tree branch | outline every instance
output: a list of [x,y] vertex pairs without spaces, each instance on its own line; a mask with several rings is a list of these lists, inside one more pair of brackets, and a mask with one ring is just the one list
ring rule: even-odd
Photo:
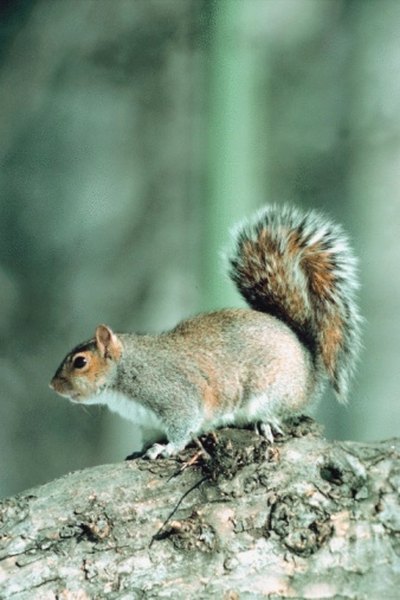
[[[3,501],[0,505],[0,598],[13,600],[115,598],[264,598],[269,596],[292,598],[395,598],[400,588],[400,522],[399,497],[400,475],[400,440],[370,444],[327,441],[320,436],[314,422],[303,419],[291,425],[289,435],[281,439],[272,447],[251,430],[230,428],[218,431],[216,440],[210,435],[202,441],[209,455],[183,470],[176,459],[150,461],[142,459],[80,471]],[[181,455],[186,462],[197,451],[190,447]]]

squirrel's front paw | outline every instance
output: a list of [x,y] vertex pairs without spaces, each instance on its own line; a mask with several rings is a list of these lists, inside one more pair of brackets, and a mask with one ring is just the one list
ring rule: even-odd
[[170,443],[165,444],[155,443],[145,452],[144,457],[151,459],[155,459],[159,456],[166,458],[176,455],[179,450],[172,444]]

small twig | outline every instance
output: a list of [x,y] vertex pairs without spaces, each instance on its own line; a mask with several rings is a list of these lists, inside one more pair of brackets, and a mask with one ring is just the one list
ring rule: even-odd
[[194,440],[195,444],[198,446],[199,450],[199,452],[194,456],[198,456],[202,454],[205,460],[210,460],[211,458],[210,454],[206,451],[200,439],[196,437]]
[[211,459],[210,454],[206,451],[204,447],[199,438],[195,437],[193,440],[199,449],[192,457],[184,462],[181,467],[168,478],[167,482],[181,474],[185,469],[195,464],[202,455],[206,461]]
[[203,451],[202,450],[198,450],[191,458],[184,462],[182,466],[178,469],[179,470],[172,475],[171,475],[168,481],[175,477],[181,473],[187,468],[191,466],[197,462],[199,458],[199,457],[203,455]]
[[179,500],[174,508],[163,523],[156,533],[152,537],[149,547],[151,547],[154,541],[159,538],[162,531],[173,516],[176,512],[183,501],[192,491],[198,487],[205,481],[208,479],[208,476],[205,476],[197,482],[186,491]]

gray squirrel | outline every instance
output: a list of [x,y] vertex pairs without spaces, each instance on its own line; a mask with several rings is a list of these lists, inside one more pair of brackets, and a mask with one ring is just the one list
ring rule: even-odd
[[360,344],[360,319],[354,295],[358,286],[356,262],[343,229],[313,210],[303,213],[291,206],[267,206],[246,223],[239,225],[234,236],[234,248],[230,257],[230,276],[250,307],[242,309],[226,309],[199,315],[181,322],[171,330],[157,335],[117,334],[105,325],[97,326],[94,338],[75,347],[62,362],[50,384],[57,393],[80,404],[106,404],[112,410],[144,427],[157,429],[167,440],[167,444],[155,443],[145,452],[148,458],[173,456],[199,435],[223,425],[258,424],[259,430],[271,443],[275,433],[282,432],[282,420],[301,413],[317,400],[327,380],[331,383],[339,400],[345,403]]

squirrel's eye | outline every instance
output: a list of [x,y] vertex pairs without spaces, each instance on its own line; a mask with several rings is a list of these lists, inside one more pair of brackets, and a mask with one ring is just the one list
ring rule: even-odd
[[84,356],[80,355],[79,354],[73,361],[73,367],[77,369],[80,369],[86,366],[88,361],[87,360]]

